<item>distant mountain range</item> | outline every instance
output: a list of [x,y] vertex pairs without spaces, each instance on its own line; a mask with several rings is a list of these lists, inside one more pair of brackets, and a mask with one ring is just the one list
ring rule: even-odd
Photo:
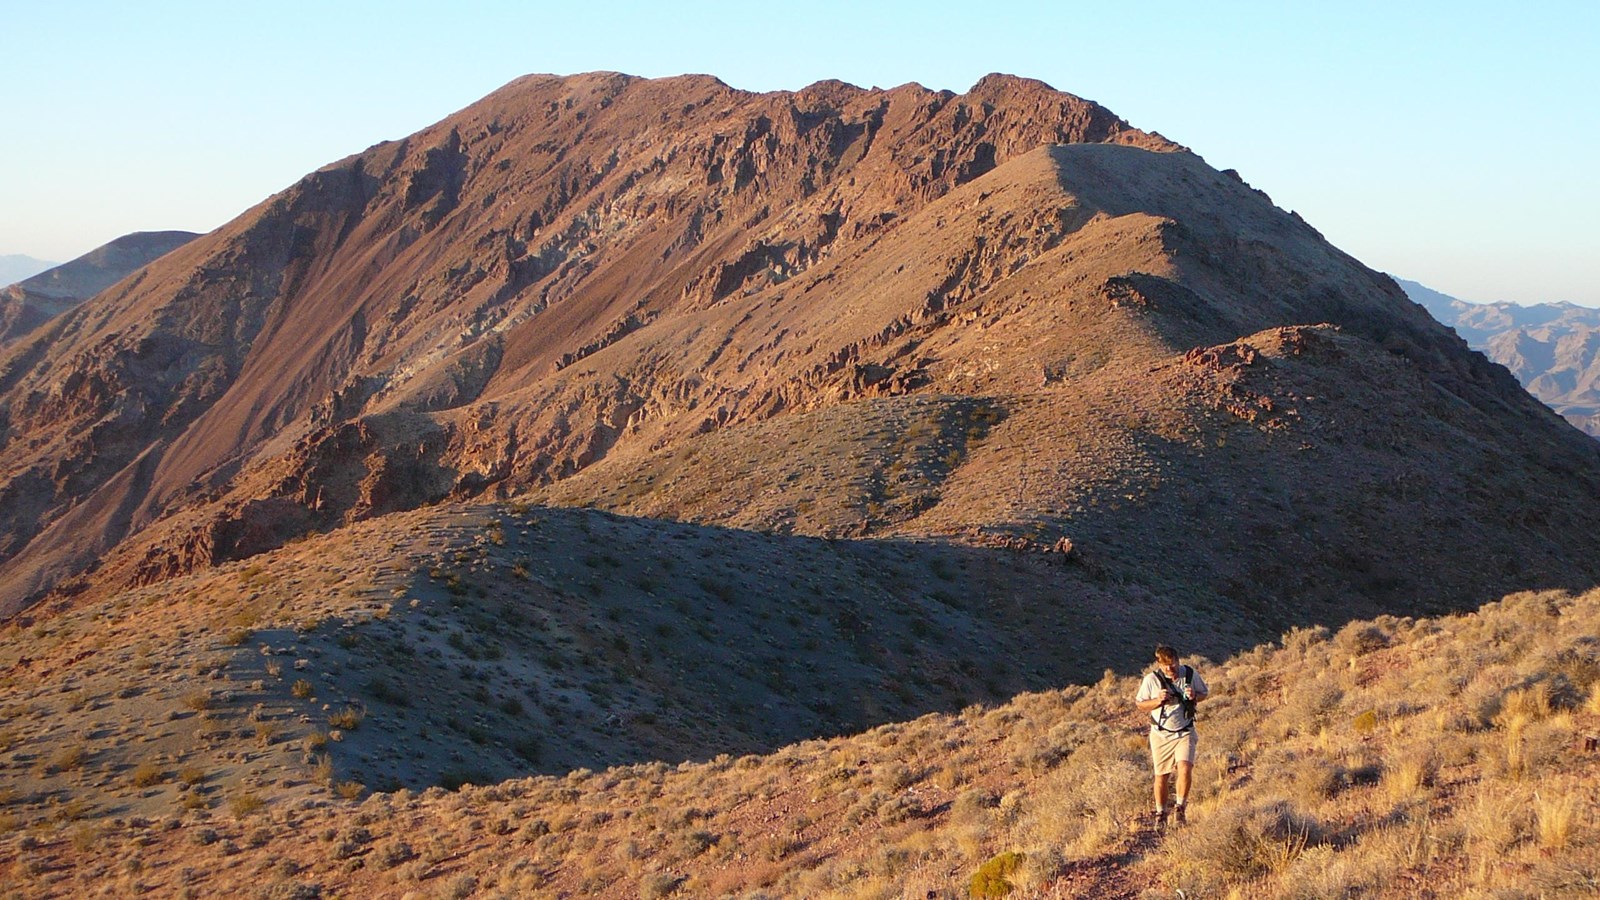
[[[34,269],[14,284],[11,279],[0,279],[0,284],[10,285],[0,290],[0,346],[26,334],[49,319],[76,306],[131,274],[138,269],[200,235],[184,231],[135,232],[120,237],[69,262],[42,270]],[[32,260],[28,257],[4,257],[11,259]]]
[[56,262],[42,260],[26,255],[12,254],[10,255],[0,255],[0,286],[6,286],[30,277],[57,265]]
[[1509,302],[1469,303],[1414,282],[1396,278],[1407,294],[1444,324],[1452,328],[1473,347],[1509,369],[1530,392],[1587,433],[1600,439],[1600,310],[1565,302],[1524,305]]

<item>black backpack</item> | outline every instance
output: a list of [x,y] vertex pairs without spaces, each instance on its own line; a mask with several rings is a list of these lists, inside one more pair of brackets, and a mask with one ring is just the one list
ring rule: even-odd
[[[1155,722],[1155,727],[1161,731],[1176,734],[1184,733],[1192,728],[1195,720],[1196,708],[1196,702],[1192,699],[1184,698],[1182,690],[1159,669],[1155,669],[1153,673],[1164,688],[1177,696],[1187,718],[1188,723],[1184,728],[1174,730],[1165,728],[1161,721]],[[1193,670],[1189,665],[1180,665],[1178,671],[1181,682],[1192,686]]]

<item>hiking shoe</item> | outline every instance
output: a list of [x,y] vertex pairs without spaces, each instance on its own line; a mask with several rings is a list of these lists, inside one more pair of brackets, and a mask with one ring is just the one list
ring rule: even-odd
[[1176,805],[1174,813],[1174,826],[1182,826],[1186,824],[1186,809],[1185,805]]
[[1170,811],[1169,809],[1161,809],[1156,811],[1155,816],[1155,826],[1157,831],[1165,831],[1168,826]]

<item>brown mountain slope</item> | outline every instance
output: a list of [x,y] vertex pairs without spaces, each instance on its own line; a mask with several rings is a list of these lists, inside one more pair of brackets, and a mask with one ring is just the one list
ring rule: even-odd
[[[1113,139],[1170,149],[1162,139],[1134,131],[1100,108],[1033,82],[995,76],[960,98],[911,85],[884,93],[824,82],[796,94],[750,95],[701,76],[651,82],[620,75],[524,78],[432,129],[331,166],[171,258],[137,284],[126,285],[11,353],[3,362],[5,543],[9,605],[88,563],[131,531],[217,492],[269,439],[282,438],[273,455],[302,437],[313,454],[384,429],[380,421],[339,432],[353,412],[388,412],[407,436],[419,433],[401,414],[459,408],[489,386],[535,380],[664,308],[713,304],[752,278],[779,278],[880,233],[899,216],[1020,152],[1050,141]],[[424,471],[388,472],[376,488],[391,501],[341,497],[324,500],[318,523],[337,522],[354,506],[392,508],[506,476],[508,460],[440,459],[453,438],[415,440],[406,452]],[[581,423],[529,438],[553,445],[547,458],[517,476],[526,483],[576,468],[604,448],[605,436]]]
[[[323,760],[339,778],[385,789],[496,781],[523,774],[769,750],[794,741],[1006,696],[1029,686],[1089,681],[1146,643],[1140,622],[1164,614],[1157,597],[1075,574],[1059,555],[921,541],[820,539],[620,517],[597,511],[516,506],[442,504],[361,523],[238,562],[124,592],[0,634],[0,684],[10,725],[0,729],[0,790],[7,812],[30,821],[74,800],[97,817],[164,814],[194,797],[169,780],[153,790],[112,775],[148,764],[206,772],[205,797],[257,790],[283,803],[326,792],[328,777],[312,778]],[[1262,629],[1179,614],[1198,648],[1237,646]],[[77,746],[88,765],[66,772],[49,761]],[[358,724],[332,722],[348,707],[357,711]]]
[[[992,76],[961,97],[909,86],[881,92],[825,82],[794,94],[750,95],[700,76],[651,81],[604,74],[521,80],[431,129],[333,165],[44,330],[0,361],[4,406],[4,585],[10,611],[64,578],[98,564],[91,585],[141,584],[269,548],[297,535],[452,495],[505,494],[567,478],[603,459],[679,453],[718,434],[739,461],[771,452],[763,427],[794,435],[772,464],[798,479],[725,491],[721,472],[691,473],[648,500],[651,515],[723,521],[685,490],[727,506],[790,508],[773,526],[848,535],[935,534],[980,541],[1072,541],[1103,576],[1204,595],[1229,610],[1336,601],[1354,583],[1372,603],[1465,602],[1529,582],[1585,585],[1600,567],[1596,450],[1399,293],[1237,179],[1085,102],[1020,79]],[[613,471],[550,489],[564,503],[598,503],[623,478]],[[837,447],[851,478],[816,477],[835,433],[858,434]],[[929,401],[885,408],[876,399],[903,395]],[[915,466],[905,451],[934,433]]]

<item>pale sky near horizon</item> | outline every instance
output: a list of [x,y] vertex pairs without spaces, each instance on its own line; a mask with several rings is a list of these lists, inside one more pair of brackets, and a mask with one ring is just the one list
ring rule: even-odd
[[827,77],[880,88],[911,82],[961,92],[993,70],[1031,77],[1104,104],[1132,124],[1184,143],[1217,168],[1232,168],[1368,265],[1472,301],[1569,301],[1600,307],[1600,252],[1595,246],[1600,154],[1600,0],[1566,0],[1518,5],[1472,2],[1289,4],[1278,2],[1012,2],[993,9],[933,2],[684,3],[346,2],[209,3],[0,0],[0,124],[0,252],[65,261],[132,230],[210,231],[327,162],[421,129],[524,73],[616,70],[649,77],[702,71],[747,90],[795,89]]

